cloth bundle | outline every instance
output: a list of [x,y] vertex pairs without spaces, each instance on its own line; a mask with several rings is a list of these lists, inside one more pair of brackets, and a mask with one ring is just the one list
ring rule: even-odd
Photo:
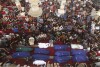
[[16,52],[12,54],[12,58],[23,58],[30,57],[30,53],[28,52]]
[[55,62],[61,63],[68,62],[66,61],[70,60],[70,56],[55,56],[54,59]]
[[33,60],[44,60],[44,61],[49,59],[49,55],[48,54],[50,53],[49,50],[41,48],[36,48],[35,47],[34,52],[36,54],[32,55]]
[[68,61],[69,59],[70,61],[70,53],[71,52],[67,51],[66,50],[68,46],[66,45],[56,45],[53,47],[57,50],[59,50],[55,52],[54,61],[58,63],[64,63]]
[[72,49],[74,50],[71,50],[72,55],[86,55],[86,51],[82,50],[78,50]]
[[54,54],[57,56],[70,56],[70,52],[68,51],[58,51]]
[[29,47],[20,47],[16,48],[16,51],[32,51],[33,49]]
[[69,47],[66,45],[54,45],[54,49],[57,50],[65,50]]
[[88,58],[85,51],[83,50],[72,50],[71,52],[73,56],[72,59],[74,62],[84,62],[88,61]]
[[33,56],[32,54],[32,59],[35,60],[44,60],[44,61],[49,59],[49,56],[47,55],[38,54],[34,54]]
[[76,62],[84,62],[88,61],[88,57],[85,55],[76,55],[72,57],[73,61]]
[[34,53],[41,54],[49,54],[49,50],[40,48],[35,48],[34,51]]

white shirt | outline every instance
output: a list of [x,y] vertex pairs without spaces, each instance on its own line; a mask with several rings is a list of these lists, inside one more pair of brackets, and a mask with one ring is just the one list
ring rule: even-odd
[[38,43],[38,47],[41,48],[48,48],[50,45],[50,43]]
[[83,49],[83,46],[79,44],[71,44],[71,48],[74,49]]
[[29,38],[29,43],[30,45],[34,45],[34,38],[32,37]]
[[32,64],[39,65],[46,65],[46,62],[42,60],[36,60],[32,62],[34,63]]

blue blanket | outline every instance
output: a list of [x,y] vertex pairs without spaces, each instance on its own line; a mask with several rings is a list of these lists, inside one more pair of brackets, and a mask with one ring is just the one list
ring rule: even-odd
[[19,32],[18,28],[14,28],[12,29],[15,33]]
[[55,56],[54,59],[55,62],[62,63],[66,62],[70,60],[70,56]]
[[71,51],[72,55],[86,55],[86,51],[82,50],[76,50],[74,49]]
[[65,50],[69,47],[66,45],[54,45],[54,49],[57,50]]
[[72,57],[72,60],[75,62],[84,62],[88,61],[88,57],[85,55],[76,55]]
[[49,50],[40,48],[35,48],[34,51],[34,53],[43,54],[49,54]]
[[55,54],[57,56],[70,56],[70,52],[68,51],[56,51]]
[[30,53],[28,52],[16,52],[12,54],[12,58],[21,58],[30,57]]
[[16,48],[16,51],[32,51],[33,49],[29,47],[20,47]]
[[49,58],[49,56],[47,55],[35,54],[33,55],[32,56],[33,60],[48,60]]

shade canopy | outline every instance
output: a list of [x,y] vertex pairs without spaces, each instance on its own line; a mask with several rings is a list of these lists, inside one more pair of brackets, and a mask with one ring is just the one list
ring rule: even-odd
[[63,9],[58,9],[58,13],[60,14],[64,14],[65,12],[65,10]]
[[39,0],[29,0],[29,3],[39,3]]
[[100,16],[100,10],[95,13],[99,16]]
[[35,6],[31,8],[30,9],[28,13],[28,15],[32,16],[33,17],[38,17],[42,15],[42,9],[39,7]]

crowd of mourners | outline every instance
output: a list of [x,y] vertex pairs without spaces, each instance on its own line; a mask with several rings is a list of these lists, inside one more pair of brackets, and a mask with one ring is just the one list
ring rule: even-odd
[[[100,32],[97,30],[95,30],[92,34],[91,25],[93,23],[98,24],[99,20],[100,19],[95,19],[95,17],[90,15],[92,11],[94,8],[97,12],[99,8],[100,10],[99,6],[95,6],[91,0],[68,0],[68,1],[65,6],[65,14],[64,14],[60,16],[57,15],[57,9],[59,9],[60,5],[60,0],[59,1],[59,2],[56,0],[41,0],[43,1],[40,5],[43,11],[42,15],[39,17],[32,17],[27,14],[28,9],[25,9],[26,13],[26,16],[24,17],[19,17],[19,13],[22,12],[18,10],[15,4],[15,2],[13,2],[10,0],[0,0],[0,5],[2,5],[2,8],[0,12],[0,61],[4,62],[11,61],[8,59],[11,59],[10,52],[20,46],[30,46],[29,42],[28,42],[30,37],[33,37],[34,39],[34,44],[36,45],[40,42],[45,43],[49,43],[47,42],[53,41],[53,44],[66,44],[71,45],[72,43],[77,44],[75,43],[80,44],[86,49],[90,48],[90,50],[91,52],[98,51],[100,50]],[[24,7],[29,8],[28,5],[26,5],[25,1],[21,0],[21,5]]]

